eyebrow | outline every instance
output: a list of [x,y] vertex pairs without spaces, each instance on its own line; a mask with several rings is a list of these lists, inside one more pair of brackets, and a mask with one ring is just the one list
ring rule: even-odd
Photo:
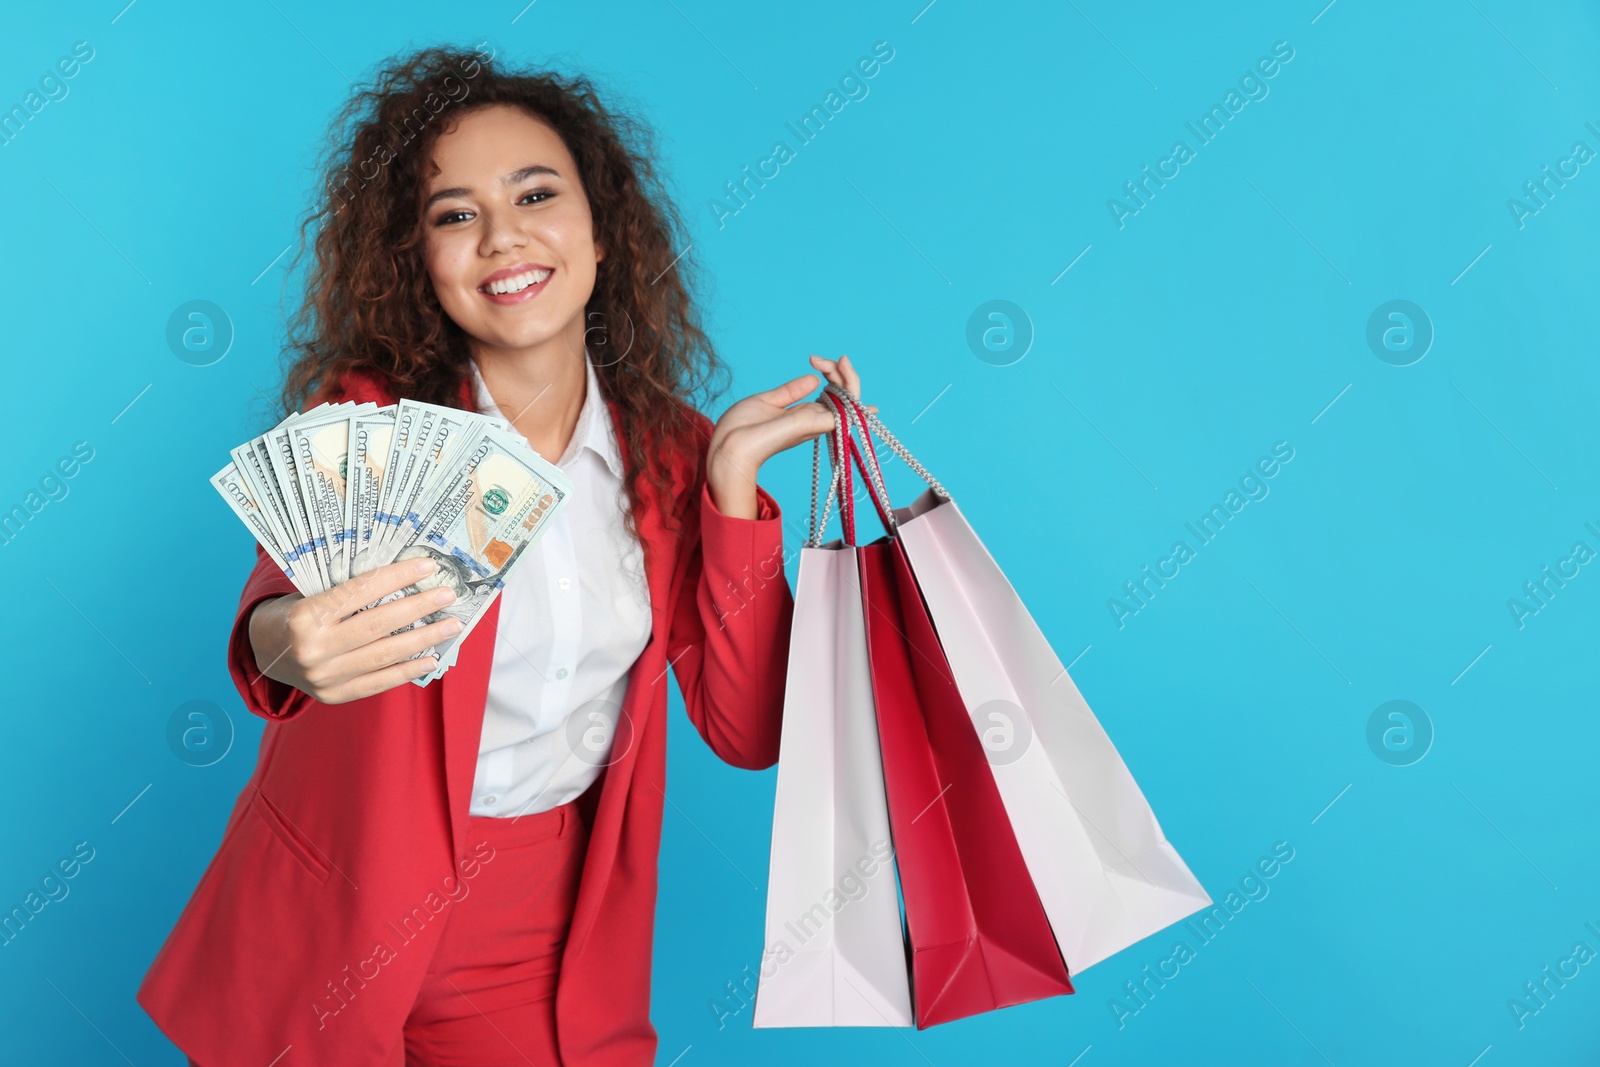
[[[535,164],[513,171],[502,179],[501,185],[514,185],[536,175],[545,174],[560,178],[559,172],[548,166]],[[435,202],[445,198],[470,196],[472,192],[470,188],[457,186],[439,190],[430,195],[424,205],[425,209]]]

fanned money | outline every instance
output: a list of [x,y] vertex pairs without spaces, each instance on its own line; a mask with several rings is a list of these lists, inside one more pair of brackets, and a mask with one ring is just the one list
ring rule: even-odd
[[312,597],[350,578],[395,561],[426,557],[438,563],[435,573],[361,610],[411,593],[449,586],[458,599],[395,633],[453,616],[463,622],[462,632],[411,657],[438,655],[437,670],[413,681],[424,686],[441,676],[456,660],[456,651],[573,492],[567,475],[527,446],[503,419],[410,400],[393,405],[327,403],[289,417],[268,432],[231,450],[232,459],[210,482],[303,596]]

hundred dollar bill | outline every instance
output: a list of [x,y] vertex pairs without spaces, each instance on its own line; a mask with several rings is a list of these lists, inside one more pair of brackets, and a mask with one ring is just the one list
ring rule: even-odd
[[278,567],[291,579],[302,594],[309,596],[312,592],[297,572],[293,564],[284,558],[262,508],[258,504],[249,485],[241,475],[235,462],[231,462],[211,478],[211,483],[235,513],[252,531],[263,548]]
[[418,451],[407,480],[399,485],[391,505],[395,526],[388,534],[389,540],[409,538],[421,527],[430,492],[438,490],[437,476],[452,471],[452,464],[475,434],[491,426],[504,430],[509,428],[500,420],[455,409],[440,409],[424,431],[419,431]]
[[313,413],[293,424],[288,431],[292,442],[298,489],[308,511],[312,535],[324,545],[331,585],[343,582],[351,576],[346,553],[347,531],[345,521],[346,485],[351,417],[375,411],[376,404],[366,403],[347,409],[332,407],[326,412]]
[[402,399],[396,406],[395,422],[388,445],[388,454],[383,463],[383,477],[378,489],[378,502],[374,517],[375,529],[371,536],[371,550],[375,557],[380,555],[388,530],[392,527],[391,504],[398,482],[403,481],[403,471],[412,452],[420,429],[419,424],[428,411],[420,405]]
[[296,542],[289,525],[283,496],[272,474],[264,449],[257,451],[258,439],[254,439],[230,451],[237,470],[250,490],[252,497],[260,507],[274,538],[279,552],[288,563],[305,568],[300,562],[305,549]]
[[458,599],[412,625],[424,625],[452,615],[463,622],[463,632],[416,654],[439,656],[439,670],[413,682],[426,686],[454,661],[455,650],[487,610],[509,576],[571,497],[573,486],[568,476],[504,429],[487,425],[463,439],[439,491],[428,498],[419,524],[401,527],[387,554],[386,563],[429,556],[439,565],[437,571],[394,596],[444,586],[454,587]]
[[311,579],[313,570],[318,592],[331,588],[331,561],[327,555],[325,542],[312,527],[311,511],[298,488],[298,477],[291,431],[297,422],[322,413],[321,408],[291,417],[260,437],[258,447],[264,447],[273,475],[284,494],[292,536],[297,547],[304,546],[304,556],[310,565],[307,576]]
[[346,534],[348,541],[349,574],[354,576],[372,569],[375,562],[372,555],[379,495],[389,455],[389,447],[394,430],[397,405],[391,404],[368,414],[352,416],[349,425],[350,446],[346,496]]
[[[429,487],[429,476],[438,466],[438,439],[442,433],[446,443],[454,443],[454,429],[459,429],[459,419],[451,419],[450,409],[403,400],[401,405],[418,407],[418,419],[410,450],[402,457],[395,473],[394,488],[390,491],[386,525],[379,527],[379,545],[385,550],[397,535],[399,527],[409,519],[416,523],[416,509],[421,506],[422,492]],[[466,416],[466,411],[456,411],[456,416]]]
[[510,429],[503,420],[458,409],[403,399],[397,407],[395,439],[408,414],[415,414],[403,453],[397,441],[391,439],[391,456],[387,472],[391,481],[382,489],[377,535],[377,555],[384,556],[407,523],[414,529],[421,520],[421,503],[427,490],[437,487],[432,483],[437,471],[447,470],[459,442],[487,425]]

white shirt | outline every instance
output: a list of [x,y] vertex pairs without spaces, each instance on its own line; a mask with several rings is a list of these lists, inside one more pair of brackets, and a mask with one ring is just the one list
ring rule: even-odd
[[[470,811],[472,815],[510,817],[551,809],[580,795],[613,759],[613,739],[631,744],[631,729],[617,727],[630,669],[649,640],[652,619],[641,551],[624,530],[623,464],[612,421],[594,367],[585,353],[587,391],[570,443],[556,464],[570,476],[575,491],[501,589],[501,604]],[[478,410],[503,419],[474,361],[471,368]]]

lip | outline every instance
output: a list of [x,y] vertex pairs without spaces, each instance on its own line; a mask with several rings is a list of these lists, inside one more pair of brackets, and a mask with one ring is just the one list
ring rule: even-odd
[[[531,263],[521,263],[492,273],[479,284],[477,291],[487,299],[497,304],[508,305],[517,304],[531,299],[543,291],[555,274],[555,268],[546,265]],[[494,282],[535,270],[540,270],[549,272],[545,279],[518,292],[509,294],[496,294],[488,292],[485,287]]]

